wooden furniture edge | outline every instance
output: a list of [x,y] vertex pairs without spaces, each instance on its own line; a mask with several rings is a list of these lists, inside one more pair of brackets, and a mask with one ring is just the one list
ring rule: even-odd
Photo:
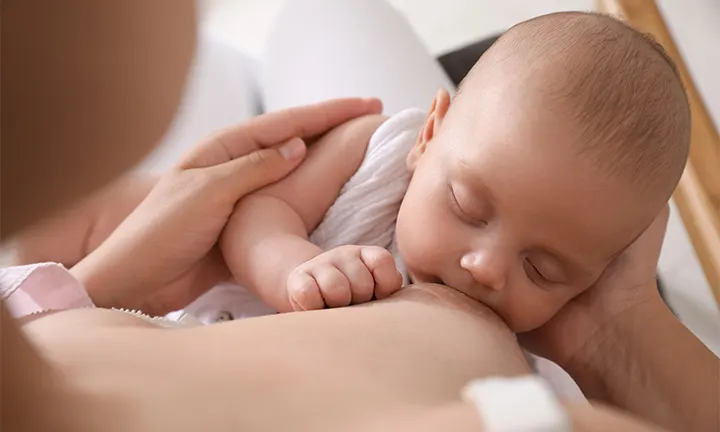
[[706,278],[715,296],[716,301],[720,304],[720,231],[716,219],[713,219],[714,212],[707,195],[700,184],[692,165],[688,165],[674,196],[681,217],[695,249],[696,254],[705,273]]
[[676,64],[687,93],[692,114],[691,147],[689,161],[674,196],[679,212],[716,301],[720,304],[720,138],[685,64],[654,0],[596,0],[598,11],[619,17],[640,31],[651,34],[665,49]]

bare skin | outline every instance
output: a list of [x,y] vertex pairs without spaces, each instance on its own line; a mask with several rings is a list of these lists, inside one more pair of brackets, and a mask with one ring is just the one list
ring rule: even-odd
[[[37,346],[31,345],[5,311],[5,305],[0,305],[1,407],[2,430],[110,430],[139,425],[151,430],[197,430],[194,417],[210,420],[201,430],[212,428],[217,422],[235,429],[240,421],[260,421],[279,425],[283,420],[272,420],[293,407],[278,405],[275,398],[292,387],[292,382],[279,383],[273,370],[267,366],[274,362],[286,369],[316,372],[316,381],[301,381],[299,389],[311,390],[321,388],[336,390],[344,382],[357,385],[343,389],[348,398],[362,398],[354,389],[366,389],[343,370],[340,363],[330,361],[333,381],[327,378],[326,369],[315,368],[312,352],[303,353],[309,364],[288,358],[267,357],[253,370],[244,370],[224,359],[240,360],[240,352],[251,356],[252,350],[237,345],[233,328],[246,323],[233,323],[212,328],[173,331],[142,327],[134,318],[102,310],[60,313],[40,319],[25,329],[34,333]],[[236,151],[229,154],[227,148],[211,141],[179,167],[166,175],[139,209],[113,234],[115,240],[103,244],[87,263],[80,277],[93,293],[106,301],[122,299],[133,304],[158,304],[148,300],[148,287],[161,286],[175,289],[174,295],[187,299],[183,279],[195,271],[217,239],[221,226],[241,193],[237,188],[258,189],[257,175],[272,167],[275,181],[294,167],[262,150],[270,162],[266,164],[246,164]],[[32,94],[16,93],[29,109],[16,125],[60,124],[68,134],[60,134],[52,127],[33,128],[32,145],[3,129],[3,150],[14,147],[20,151],[36,150],[42,153],[43,146],[57,148],[56,157],[43,159],[56,169],[34,179],[39,186],[55,185],[55,189],[39,187],[29,194],[24,181],[3,182],[3,200],[8,187],[13,189],[15,199],[11,214],[7,214],[8,206],[3,205],[3,240],[48,214],[51,209],[66,204],[126,170],[149,150],[169,118],[180,89],[182,70],[177,63],[163,61],[163,56],[149,55],[157,62],[156,75],[117,73],[114,91],[133,84],[138,92],[116,92],[112,100],[133,107],[149,94],[160,106],[147,105],[156,115],[146,116],[139,110],[128,110],[127,117],[118,118],[112,111],[98,109],[113,106],[94,96],[82,110],[77,104],[85,94],[107,94],[69,87],[54,100],[64,108],[58,111],[46,103],[49,92],[42,87]],[[482,318],[444,306],[406,299],[396,302],[394,298],[380,305],[257,319],[252,330],[269,332],[268,338],[284,343],[258,347],[255,352],[274,354],[281,352],[300,353],[293,343],[291,324],[302,330],[323,330],[304,335],[305,343],[314,342],[332,356],[336,352],[321,341],[324,333],[339,346],[342,359],[349,357],[349,351],[360,347],[372,354],[384,354],[378,345],[370,342],[367,318],[377,319],[378,327],[370,325],[370,333],[386,343],[390,355],[364,358],[373,368],[353,357],[355,367],[366,377],[384,377],[394,370],[387,387],[398,385],[406,374],[424,381],[442,368],[454,381],[480,367],[459,362],[467,350],[472,361],[482,345],[492,368],[489,372],[501,372],[507,361],[521,363],[506,372],[515,373],[526,370],[523,360],[501,352],[518,353],[517,346],[505,346],[510,331],[495,329],[497,318]],[[609,277],[592,289],[626,300],[623,308],[614,302],[592,301],[593,295],[571,305],[557,326],[548,328],[544,345],[551,357],[567,360],[567,351],[584,344],[583,353],[597,352],[597,357],[616,364],[624,360],[653,365],[645,379],[656,381],[668,390],[662,394],[645,393],[640,382],[630,388],[622,405],[640,415],[661,411],[668,394],[677,393],[682,400],[681,412],[686,413],[700,390],[683,378],[687,371],[664,363],[654,348],[645,346],[629,349],[635,337],[654,332],[653,328],[636,327],[637,333],[630,336],[628,327],[618,326],[617,338],[628,344],[627,359],[618,358],[617,352],[589,337],[594,334],[601,336],[623,311],[637,312],[639,295],[632,299],[618,294],[634,286],[633,272],[639,261],[652,268],[658,259],[656,253],[640,254],[636,250],[623,261],[631,264],[629,269],[614,267]],[[132,41],[124,36],[134,16],[144,16],[149,36],[155,32],[164,34],[167,38],[151,39],[167,54],[182,53],[189,62],[192,34],[192,2],[177,0],[163,4],[156,2],[94,2],[77,0],[74,8],[63,7],[67,17],[81,16],[96,27],[113,29],[116,37],[108,38],[108,44],[87,43],[85,54],[94,59],[92,49],[101,49],[102,53],[137,52]],[[412,395],[413,409],[372,418],[372,412],[355,430],[436,430],[440,427],[453,430],[482,430],[477,414],[468,406],[455,401],[435,408],[416,404],[420,396],[432,401],[448,399],[449,386],[437,386],[437,397],[423,393]],[[236,130],[234,144],[243,144],[234,150],[274,146],[293,136],[304,136],[310,121],[330,118],[316,109],[303,116],[290,116],[306,124],[289,131],[286,121],[263,119]],[[652,430],[635,421],[621,421],[623,428],[616,426],[623,416],[614,411],[571,408],[570,412],[578,430]],[[12,3],[27,7],[23,18],[41,25],[27,26],[21,21],[14,28],[21,35],[43,35],[57,42],[77,40],[78,27],[72,21],[56,20],[48,26],[36,20],[33,1]],[[31,67],[37,74],[24,78],[40,78],[51,88],[58,80],[48,79],[48,74],[72,76],[77,83],[102,83],[96,71],[56,62],[50,67]],[[60,44],[58,50],[43,50],[27,43],[44,40],[19,37],[12,40],[18,50],[42,60],[68,60],[75,44]],[[462,351],[456,351],[449,334],[419,332],[440,326],[445,330],[455,331],[457,325],[479,328],[486,325],[484,343],[477,343],[478,335],[459,334],[465,342]],[[708,427],[714,419],[704,412],[697,420],[688,416],[667,414],[681,430],[693,430],[692,419]],[[613,389],[621,389],[632,379],[620,367],[614,377],[595,376]],[[55,112],[91,114],[82,121],[99,127],[91,131],[63,117],[48,117]],[[682,341],[698,343],[677,321],[666,345]],[[36,158],[16,159],[16,172],[30,174],[39,171]],[[326,326],[327,321],[338,322],[344,315],[363,318],[362,328]],[[349,105],[343,120],[376,111],[356,101]],[[242,402],[252,403],[258,391],[267,403],[260,412],[244,413]],[[262,385],[249,388],[247,393],[228,392],[243,384],[233,379],[233,373]],[[115,131],[113,145],[98,146],[93,132],[101,131],[106,139],[108,130]],[[87,158],[73,158],[72,148],[82,153],[92,150],[99,152],[91,168]],[[331,410],[322,410],[331,419],[299,419],[306,425],[315,420],[321,426],[335,423]],[[412,345],[402,346],[386,335],[413,336]],[[283,389],[271,399],[261,392],[263,385]],[[157,92],[160,79],[175,86],[171,92]],[[207,368],[202,370],[182,368],[185,358]],[[187,339],[218,351],[205,351],[183,344]],[[427,355],[415,357],[397,367],[398,359],[421,351]],[[709,358],[703,353],[688,353],[690,363]],[[431,374],[426,377],[411,373],[415,364]],[[270,323],[276,321],[288,327],[288,332],[278,331]],[[3,14],[4,26],[13,16],[9,7]],[[134,141],[119,132],[141,132]],[[698,370],[707,384],[715,376]],[[206,208],[207,214],[189,213],[188,209]],[[583,317],[594,318],[592,325],[580,325]],[[220,387],[219,398],[214,398],[215,386],[207,386],[208,381]],[[221,372],[230,372],[220,377],[213,375],[216,364]],[[385,395],[396,407],[407,405]],[[648,412],[637,407],[641,401],[651,408]],[[133,153],[122,147],[128,144],[135,145]],[[445,353],[425,348],[450,348]],[[648,280],[643,264],[640,279]],[[670,323],[667,315],[659,315],[664,324]],[[156,224],[154,230],[143,229],[151,222]],[[157,244],[172,244],[172,248],[158,248]],[[11,101],[3,91],[3,105]],[[72,182],[68,182],[68,169],[73,173]],[[22,415],[31,410],[42,415]],[[158,22],[167,23],[170,27],[157,27]],[[13,217],[13,224],[6,224],[7,216]],[[190,247],[198,244],[199,237],[204,248]],[[50,107],[41,113],[35,107]],[[285,397],[295,400],[300,396],[296,394]],[[38,351],[47,353],[48,357],[39,356]],[[196,389],[208,390],[199,395]]]
[[[107,422],[118,430],[155,430],[161,418],[164,427],[175,430],[226,429],[259,430],[339,430],[365,421],[370,414],[380,417],[421,407],[436,407],[457,401],[461,388],[471,379],[492,375],[515,376],[531,372],[513,334],[493,312],[468,297],[444,286],[426,285],[406,289],[385,300],[356,307],[279,315],[191,329],[157,330],[131,316],[107,310],[79,310],[50,315],[25,325],[23,331],[83,394],[121,395],[118,410],[117,423]],[[271,375],[257,373],[261,370],[273,370]],[[273,416],[268,409],[279,410]]]
[[158,179],[148,176],[131,175],[117,180],[86,198],[71,208],[50,217],[24,231],[13,243],[13,264],[19,265],[42,262],[55,262],[63,264],[67,268],[71,268],[98,247],[142,201],[157,183]]
[[[368,431],[401,430],[434,431],[449,425],[456,431],[483,431],[482,417],[473,406],[458,401],[459,390],[470,380],[489,376],[518,376],[530,372],[525,358],[510,330],[492,311],[459,292],[440,285],[413,285],[386,299],[347,308],[278,315],[190,329],[162,330],[132,316],[109,310],[76,310],[42,317],[25,325],[23,331],[55,367],[45,378],[63,392],[63,409],[54,415],[54,427],[69,424],[68,430],[149,431],[165,429],[191,431],[212,428],[221,430]],[[610,430],[640,432],[661,430],[607,408],[570,404],[565,408],[575,430],[589,432]],[[54,394],[46,382],[47,395]]]

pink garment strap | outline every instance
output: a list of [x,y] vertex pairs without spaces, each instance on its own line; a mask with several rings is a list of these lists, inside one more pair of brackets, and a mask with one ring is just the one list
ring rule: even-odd
[[10,312],[14,318],[21,318],[36,313],[46,311],[57,311],[95,306],[80,282],[61,265],[54,263],[41,263],[31,265],[11,267],[0,269],[0,300],[4,301]]

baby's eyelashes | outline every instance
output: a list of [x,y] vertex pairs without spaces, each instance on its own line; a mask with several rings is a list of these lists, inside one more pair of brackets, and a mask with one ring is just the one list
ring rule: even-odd
[[448,195],[450,199],[450,204],[453,209],[454,213],[464,221],[470,225],[480,227],[487,225],[487,221],[483,218],[472,214],[468,211],[464,209],[460,203],[456,194],[452,186],[449,185]]
[[555,283],[544,275],[542,271],[539,270],[537,266],[533,264],[530,260],[526,259],[525,262],[526,271],[531,280],[535,281],[538,285],[545,285],[549,283]]
[[559,284],[568,283],[567,276],[561,275],[559,270],[550,268],[549,264],[543,265],[533,261],[526,257],[525,262],[525,268],[530,278],[540,284]]

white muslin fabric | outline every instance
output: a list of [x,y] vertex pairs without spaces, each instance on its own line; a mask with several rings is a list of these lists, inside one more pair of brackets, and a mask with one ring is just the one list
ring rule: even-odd
[[408,109],[393,116],[378,128],[371,138],[363,162],[356,172],[343,187],[338,197],[326,214],[323,220],[310,236],[310,240],[315,244],[327,249],[349,244],[373,245],[390,248],[394,238],[396,217],[410,180],[410,173],[406,165],[406,157],[415,142],[425,119],[425,113],[418,109]]
[[[325,250],[344,245],[371,245],[387,248],[395,255],[397,264],[407,284],[408,280],[401,261],[397,256],[394,241],[397,215],[411,177],[406,165],[406,158],[415,143],[426,117],[424,111],[415,108],[402,111],[391,117],[377,129],[370,139],[363,162],[357,171],[342,188],[338,197],[326,214],[323,220],[310,236],[311,241]],[[214,287],[187,307],[184,311],[207,324],[223,321],[271,314],[276,312],[243,287],[227,283]],[[170,313],[169,318],[181,316],[182,311]]]

